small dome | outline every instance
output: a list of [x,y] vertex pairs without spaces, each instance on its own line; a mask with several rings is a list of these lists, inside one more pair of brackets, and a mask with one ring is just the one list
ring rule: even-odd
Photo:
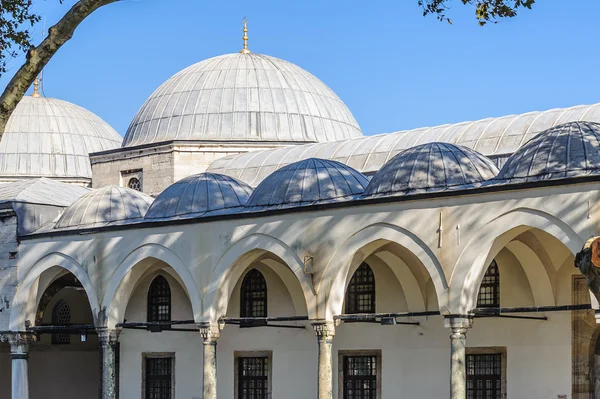
[[265,207],[274,208],[300,206],[351,199],[353,197],[362,193],[368,184],[368,179],[359,172],[352,168],[339,162],[314,158],[310,158],[286,166],[276,171],[263,180],[250,197],[246,207]]
[[14,178],[45,177],[62,180],[91,179],[92,175],[89,153],[118,148],[122,138],[113,128],[92,112],[71,103],[57,99],[40,97],[24,96],[9,119],[0,144],[0,178]]
[[200,173],[182,179],[168,187],[156,198],[146,214],[145,218],[150,219],[200,216],[208,213],[215,214],[244,206],[252,192],[252,188],[244,183],[228,176],[210,173]]
[[556,126],[541,132],[526,143],[509,158],[495,180],[501,182],[527,182],[581,176],[599,173],[600,169],[600,124],[592,122],[572,122]]
[[96,189],[83,196],[68,207],[58,220],[54,228],[57,229],[81,227],[79,228],[99,227],[112,223],[130,221],[143,218],[153,200],[152,198],[138,191],[126,188],[113,186],[107,186],[107,187]]
[[252,53],[245,54],[236,53],[218,56],[195,64],[177,73],[158,88],[141,107],[128,129],[121,146],[126,147],[172,140],[234,141],[299,143],[327,142],[362,136],[361,130],[350,111],[335,93],[316,77],[296,65],[274,57]]
[[403,151],[386,163],[373,177],[365,192],[364,196],[395,195],[402,195],[423,192],[442,191],[452,189],[474,187],[495,176],[499,172],[491,160],[477,152],[466,147],[444,143],[427,143]]

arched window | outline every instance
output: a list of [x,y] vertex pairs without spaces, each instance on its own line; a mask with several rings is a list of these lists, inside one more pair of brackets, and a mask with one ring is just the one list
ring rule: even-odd
[[267,317],[267,287],[265,279],[261,272],[256,269],[252,269],[245,276],[241,286],[240,317]]
[[376,299],[375,295],[376,291],[374,274],[371,268],[367,263],[363,262],[355,272],[348,286],[345,301],[345,313],[349,314],[364,313],[376,313]]
[[133,190],[141,191],[141,183],[139,179],[137,178],[131,178],[128,183],[128,188],[135,189]]
[[486,307],[491,308],[495,308],[500,307],[500,278],[498,265],[494,259],[489,266],[483,279],[480,288],[478,295],[477,304],[478,308]]
[[169,284],[165,277],[158,275],[151,283],[148,294],[148,301],[147,322],[156,322],[171,321],[171,292]]
[[[68,304],[63,300],[59,300],[55,305],[52,312],[52,325],[69,325],[71,322],[71,310]],[[52,335],[52,344],[70,344],[70,335],[65,333],[56,333]]]

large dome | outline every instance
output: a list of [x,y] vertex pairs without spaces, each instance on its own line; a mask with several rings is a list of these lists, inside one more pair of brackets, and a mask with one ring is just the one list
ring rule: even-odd
[[339,162],[314,158],[310,158],[286,166],[276,171],[263,180],[250,197],[246,205],[248,210],[287,208],[349,200],[363,193],[369,182],[367,178],[359,172],[350,167]]
[[5,178],[16,179],[32,177],[44,177],[69,180],[91,179],[92,175],[89,153],[118,148],[122,138],[117,132],[99,117],[86,109],[65,101],[50,98],[26,96],[19,103],[9,119],[0,143],[0,179]]
[[349,110],[336,94],[316,77],[294,64],[273,57],[251,53],[236,53],[215,57],[193,65],[177,73],[158,88],[142,106],[133,120],[123,140],[123,147],[174,140],[239,141],[296,143],[327,142],[363,136],[360,128]]
[[84,195],[68,207],[66,209],[56,223],[54,229],[87,228],[92,228],[104,226],[111,224],[124,223],[141,220],[145,215],[149,207],[153,203],[153,198],[133,189],[111,186],[95,189]]
[[600,173],[600,124],[592,122],[570,122],[545,130],[531,139],[510,157],[498,175],[495,181],[517,183],[583,176]]
[[225,175],[206,173],[199,173],[182,179],[168,187],[155,199],[145,216],[146,219],[180,218],[201,216],[211,214],[220,214],[239,209],[245,205],[252,192],[252,188],[244,183]]
[[447,143],[434,142],[420,145],[403,151],[389,161],[374,175],[365,191],[365,196],[405,195],[409,194],[475,187],[496,176],[499,171],[491,160],[477,152],[468,148]]

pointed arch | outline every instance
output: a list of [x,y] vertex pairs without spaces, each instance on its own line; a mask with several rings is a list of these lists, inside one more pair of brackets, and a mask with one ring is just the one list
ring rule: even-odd
[[384,223],[378,223],[363,228],[352,235],[336,250],[325,270],[324,277],[317,288],[317,292],[322,295],[321,291],[328,289],[326,294],[327,300],[324,311],[324,316],[329,319],[338,314],[342,313],[342,306],[345,295],[345,291],[352,274],[369,255],[389,243],[395,243],[406,249],[421,262],[432,281],[440,310],[444,307],[447,301],[447,282],[441,265],[432,251],[417,235],[406,229],[395,225]]
[[583,239],[566,223],[554,216],[542,211],[528,208],[517,208],[499,216],[488,223],[471,239],[462,252],[455,266],[450,280],[449,295],[449,310],[456,314],[465,314],[476,306],[478,290],[488,265],[504,247],[518,235],[532,228],[538,229],[548,233],[565,245],[573,255],[583,247]]
[[[297,312],[300,309],[307,309],[309,318],[316,318],[316,300],[310,276],[304,273],[304,265],[293,249],[283,242],[272,236],[256,233],[244,237],[237,241],[223,253],[214,267],[204,292],[203,299],[206,305],[203,319],[207,321],[216,322],[221,316],[226,314],[230,297],[237,282],[249,265],[266,253],[272,254],[279,258],[286,269],[290,271],[290,275],[286,275],[283,270],[273,269],[282,279],[288,290],[293,294],[297,287],[298,295],[291,295]],[[302,297],[302,302],[297,298]]]
[[37,295],[39,291],[43,292],[48,287],[38,287],[38,280],[42,273],[54,267],[59,267],[73,274],[79,281],[84,289],[88,299],[94,320],[95,326],[100,326],[103,320],[103,317],[95,288],[92,283],[86,270],[75,260],[69,256],[58,252],[54,252],[44,256],[35,263],[24,276],[19,278],[20,282],[11,305],[11,309],[9,327],[11,331],[25,331],[25,320],[35,321],[35,312],[38,306]]
[[195,321],[199,322],[202,314],[202,300],[196,280],[190,270],[176,254],[169,249],[159,244],[152,243],[142,245],[134,250],[123,259],[112,276],[105,291],[102,304],[107,316],[107,324],[110,329],[123,320],[127,304],[135,286],[143,270],[134,271],[135,267],[145,260],[157,260],[163,262],[173,269],[187,293],[191,303]]

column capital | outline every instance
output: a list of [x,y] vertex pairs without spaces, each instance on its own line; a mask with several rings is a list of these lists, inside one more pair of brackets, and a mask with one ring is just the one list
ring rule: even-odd
[[319,340],[332,340],[335,335],[335,323],[332,321],[328,321],[322,320],[324,321],[317,321],[312,323],[313,328],[318,339]]
[[29,333],[23,332],[5,332],[0,334],[0,342],[7,342],[12,346],[10,347],[17,346],[21,346],[28,345],[33,342],[37,341],[37,335]]
[[205,344],[210,344],[215,343],[219,339],[221,329],[219,325],[215,324],[207,323],[198,323],[197,326],[199,330],[202,339]]
[[452,315],[448,316],[445,316],[444,321],[445,328],[449,328],[453,331],[460,331],[466,334],[466,330],[472,327],[473,323],[472,317],[461,315]]
[[105,327],[100,327],[95,329],[96,330],[100,346],[103,347],[113,344],[115,344],[118,342],[118,338],[121,331],[120,329],[113,329],[111,330]]

